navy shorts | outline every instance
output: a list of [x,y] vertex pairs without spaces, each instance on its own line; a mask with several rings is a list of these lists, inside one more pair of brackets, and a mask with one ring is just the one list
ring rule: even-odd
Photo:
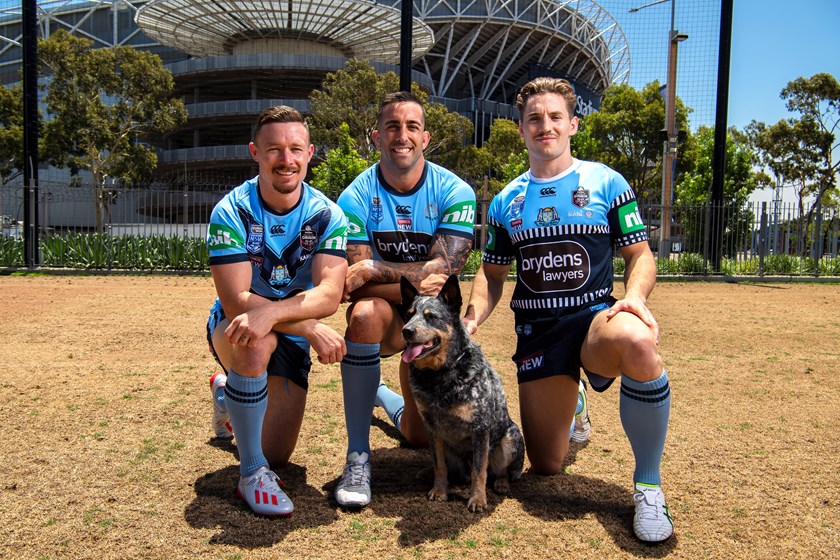
[[[270,358],[267,367],[268,376],[274,375],[283,377],[308,391],[308,377],[312,363],[310,356],[296,344],[281,333],[273,332],[277,338],[277,346]],[[218,299],[211,309],[207,324],[207,339],[211,353],[227,374],[227,370],[219,359],[213,346],[212,335],[219,323],[226,318]]]
[[[533,324],[521,321],[519,317],[516,322],[517,344],[516,352],[512,358],[517,367],[518,382],[522,383],[557,375],[567,375],[578,381],[582,367],[580,352],[592,321],[597,314],[610,308],[617,300],[611,296],[603,300],[580,307],[567,313],[553,321]],[[614,380],[585,370],[593,388],[599,392],[607,389]]]

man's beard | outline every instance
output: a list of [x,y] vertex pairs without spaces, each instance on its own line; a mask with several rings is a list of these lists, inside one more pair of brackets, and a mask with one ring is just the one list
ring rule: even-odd
[[[291,183],[287,180],[281,181],[283,182],[272,180],[272,187],[277,193],[282,194],[288,194],[292,193],[297,189],[300,184],[299,181]],[[285,171],[285,169],[276,169],[273,171]]]
[[272,186],[275,191],[280,194],[289,194],[294,192],[298,187],[301,183],[291,183],[293,184],[272,182]]

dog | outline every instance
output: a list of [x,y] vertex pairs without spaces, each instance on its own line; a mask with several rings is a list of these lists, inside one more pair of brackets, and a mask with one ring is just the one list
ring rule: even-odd
[[402,335],[407,345],[401,359],[409,364],[408,379],[417,406],[428,432],[434,472],[434,484],[428,495],[429,500],[447,501],[449,478],[465,478],[469,472],[470,492],[467,507],[470,512],[481,512],[487,508],[486,486],[489,478],[496,493],[507,494],[510,490],[510,482],[521,477],[524,461],[524,442],[518,426],[510,419],[501,378],[487,360],[478,344],[471,340],[460,318],[462,300],[458,278],[454,274],[447,279],[438,296],[420,296],[416,288],[405,278],[401,278],[402,313],[404,324]]

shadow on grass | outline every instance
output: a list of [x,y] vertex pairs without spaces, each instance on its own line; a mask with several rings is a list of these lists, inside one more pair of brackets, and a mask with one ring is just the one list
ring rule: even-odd
[[[599,479],[578,474],[561,474],[549,476],[527,472],[512,487],[512,498],[520,502],[523,509],[534,517],[548,521],[578,519],[591,515],[598,520],[618,547],[638,557],[660,558],[669,555],[677,545],[677,540],[674,536],[662,543],[643,543],[634,536],[633,525],[634,507],[632,490],[629,483],[627,487],[605,482]],[[564,463],[563,468],[573,463],[578,451],[587,445],[573,444]]]
[[[544,476],[528,472],[512,484],[510,496],[497,495],[488,487],[488,510],[481,513],[470,513],[466,507],[470,483],[451,484],[448,502],[431,502],[426,497],[432,484],[431,461],[428,450],[399,447],[373,450],[372,480],[373,498],[368,508],[383,518],[396,519],[395,526],[400,532],[398,543],[405,548],[428,542],[459,539],[466,528],[489,517],[504,499],[517,500],[529,515],[545,521],[572,520],[594,515],[618,547],[640,558],[658,558],[668,556],[677,545],[676,536],[660,544],[647,544],[636,539],[632,526],[634,510],[631,488],[608,483],[596,478],[572,474]],[[322,487],[337,512],[341,511],[332,497],[338,477]],[[575,461],[576,455],[585,445],[572,444],[563,468]]]
[[265,518],[255,515],[236,495],[235,489],[239,479],[238,465],[232,465],[204,475],[197,479],[194,485],[196,497],[185,509],[185,520],[194,528],[218,528],[219,532],[209,539],[211,544],[227,544],[249,549],[269,547],[282,540],[293,531],[327,525],[336,522],[339,517],[334,510],[326,506],[323,494],[317,489],[307,483],[306,469],[296,464],[291,464],[275,470],[286,485],[296,509],[291,517],[284,519]]
[[[459,539],[466,528],[492,515],[497,506],[507,499],[517,500],[525,512],[537,519],[548,521],[562,521],[594,516],[619,548],[637,557],[658,558],[668,556],[677,545],[676,536],[660,544],[644,544],[635,538],[632,525],[634,511],[631,488],[576,474],[545,476],[527,472],[512,484],[510,496],[497,495],[488,487],[488,510],[481,513],[470,513],[466,507],[469,491],[469,481],[451,484],[448,502],[432,502],[426,498],[432,484],[430,453],[427,449],[409,448],[403,443],[398,447],[380,448],[372,451],[372,481],[373,497],[368,509],[381,518],[396,520],[393,526],[400,531],[399,546],[410,547],[427,542]],[[295,513],[289,519],[272,519],[256,516],[236,497],[235,490],[238,479],[238,466],[232,465],[200,477],[195,483],[196,499],[185,509],[185,519],[194,528],[220,528],[219,532],[210,539],[210,544],[225,544],[248,548],[269,547],[282,540],[293,531],[329,525],[353,514],[351,510],[344,511],[336,503],[332,495],[339,476],[317,489],[307,484],[305,467],[291,464],[275,471],[286,483],[295,506]],[[562,468],[575,462],[577,452],[587,445],[572,444]],[[229,440],[211,440],[211,445],[236,453],[236,446]],[[379,427],[401,442],[402,438],[391,425],[381,421]]]

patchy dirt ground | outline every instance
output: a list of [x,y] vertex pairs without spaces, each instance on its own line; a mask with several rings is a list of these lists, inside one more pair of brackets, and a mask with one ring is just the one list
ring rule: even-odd
[[[214,293],[209,277],[154,277],[0,276],[0,305],[5,319],[0,326],[0,415],[4,427],[0,557],[37,559],[174,558],[271,559],[280,558],[600,558],[840,558],[840,285],[816,284],[659,283],[650,303],[662,326],[661,351],[671,379],[673,405],[663,470],[665,490],[676,522],[676,537],[656,547],[643,545],[632,536],[632,455],[618,420],[618,390],[591,395],[592,442],[574,448],[564,474],[548,478],[526,473],[506,499],[492,494],[490,512],[470,515],[465,508],[466,488],[459,488],[447,503],[426,501],[427,484],[414,477],[428,462],[427,451],[404,448],[379,408],[372,427],[374,501],[362,513],[344,513],[329,499],[342,465],[345,442],[339,367],[314,365],[303,431],[291,465],[279,471],[297,508],[291,519],[256,518],[233,495],[238,473],[234,446],[211,441],[208,377],[217,369],[204,343],[205,318]],[[504,304],[476,336],[505,380],[513,418],[518,421],[511,313]],[[385,381],[396,382],[397,358],[383,363]],[[341,311],[329,323],[343,329]]]

